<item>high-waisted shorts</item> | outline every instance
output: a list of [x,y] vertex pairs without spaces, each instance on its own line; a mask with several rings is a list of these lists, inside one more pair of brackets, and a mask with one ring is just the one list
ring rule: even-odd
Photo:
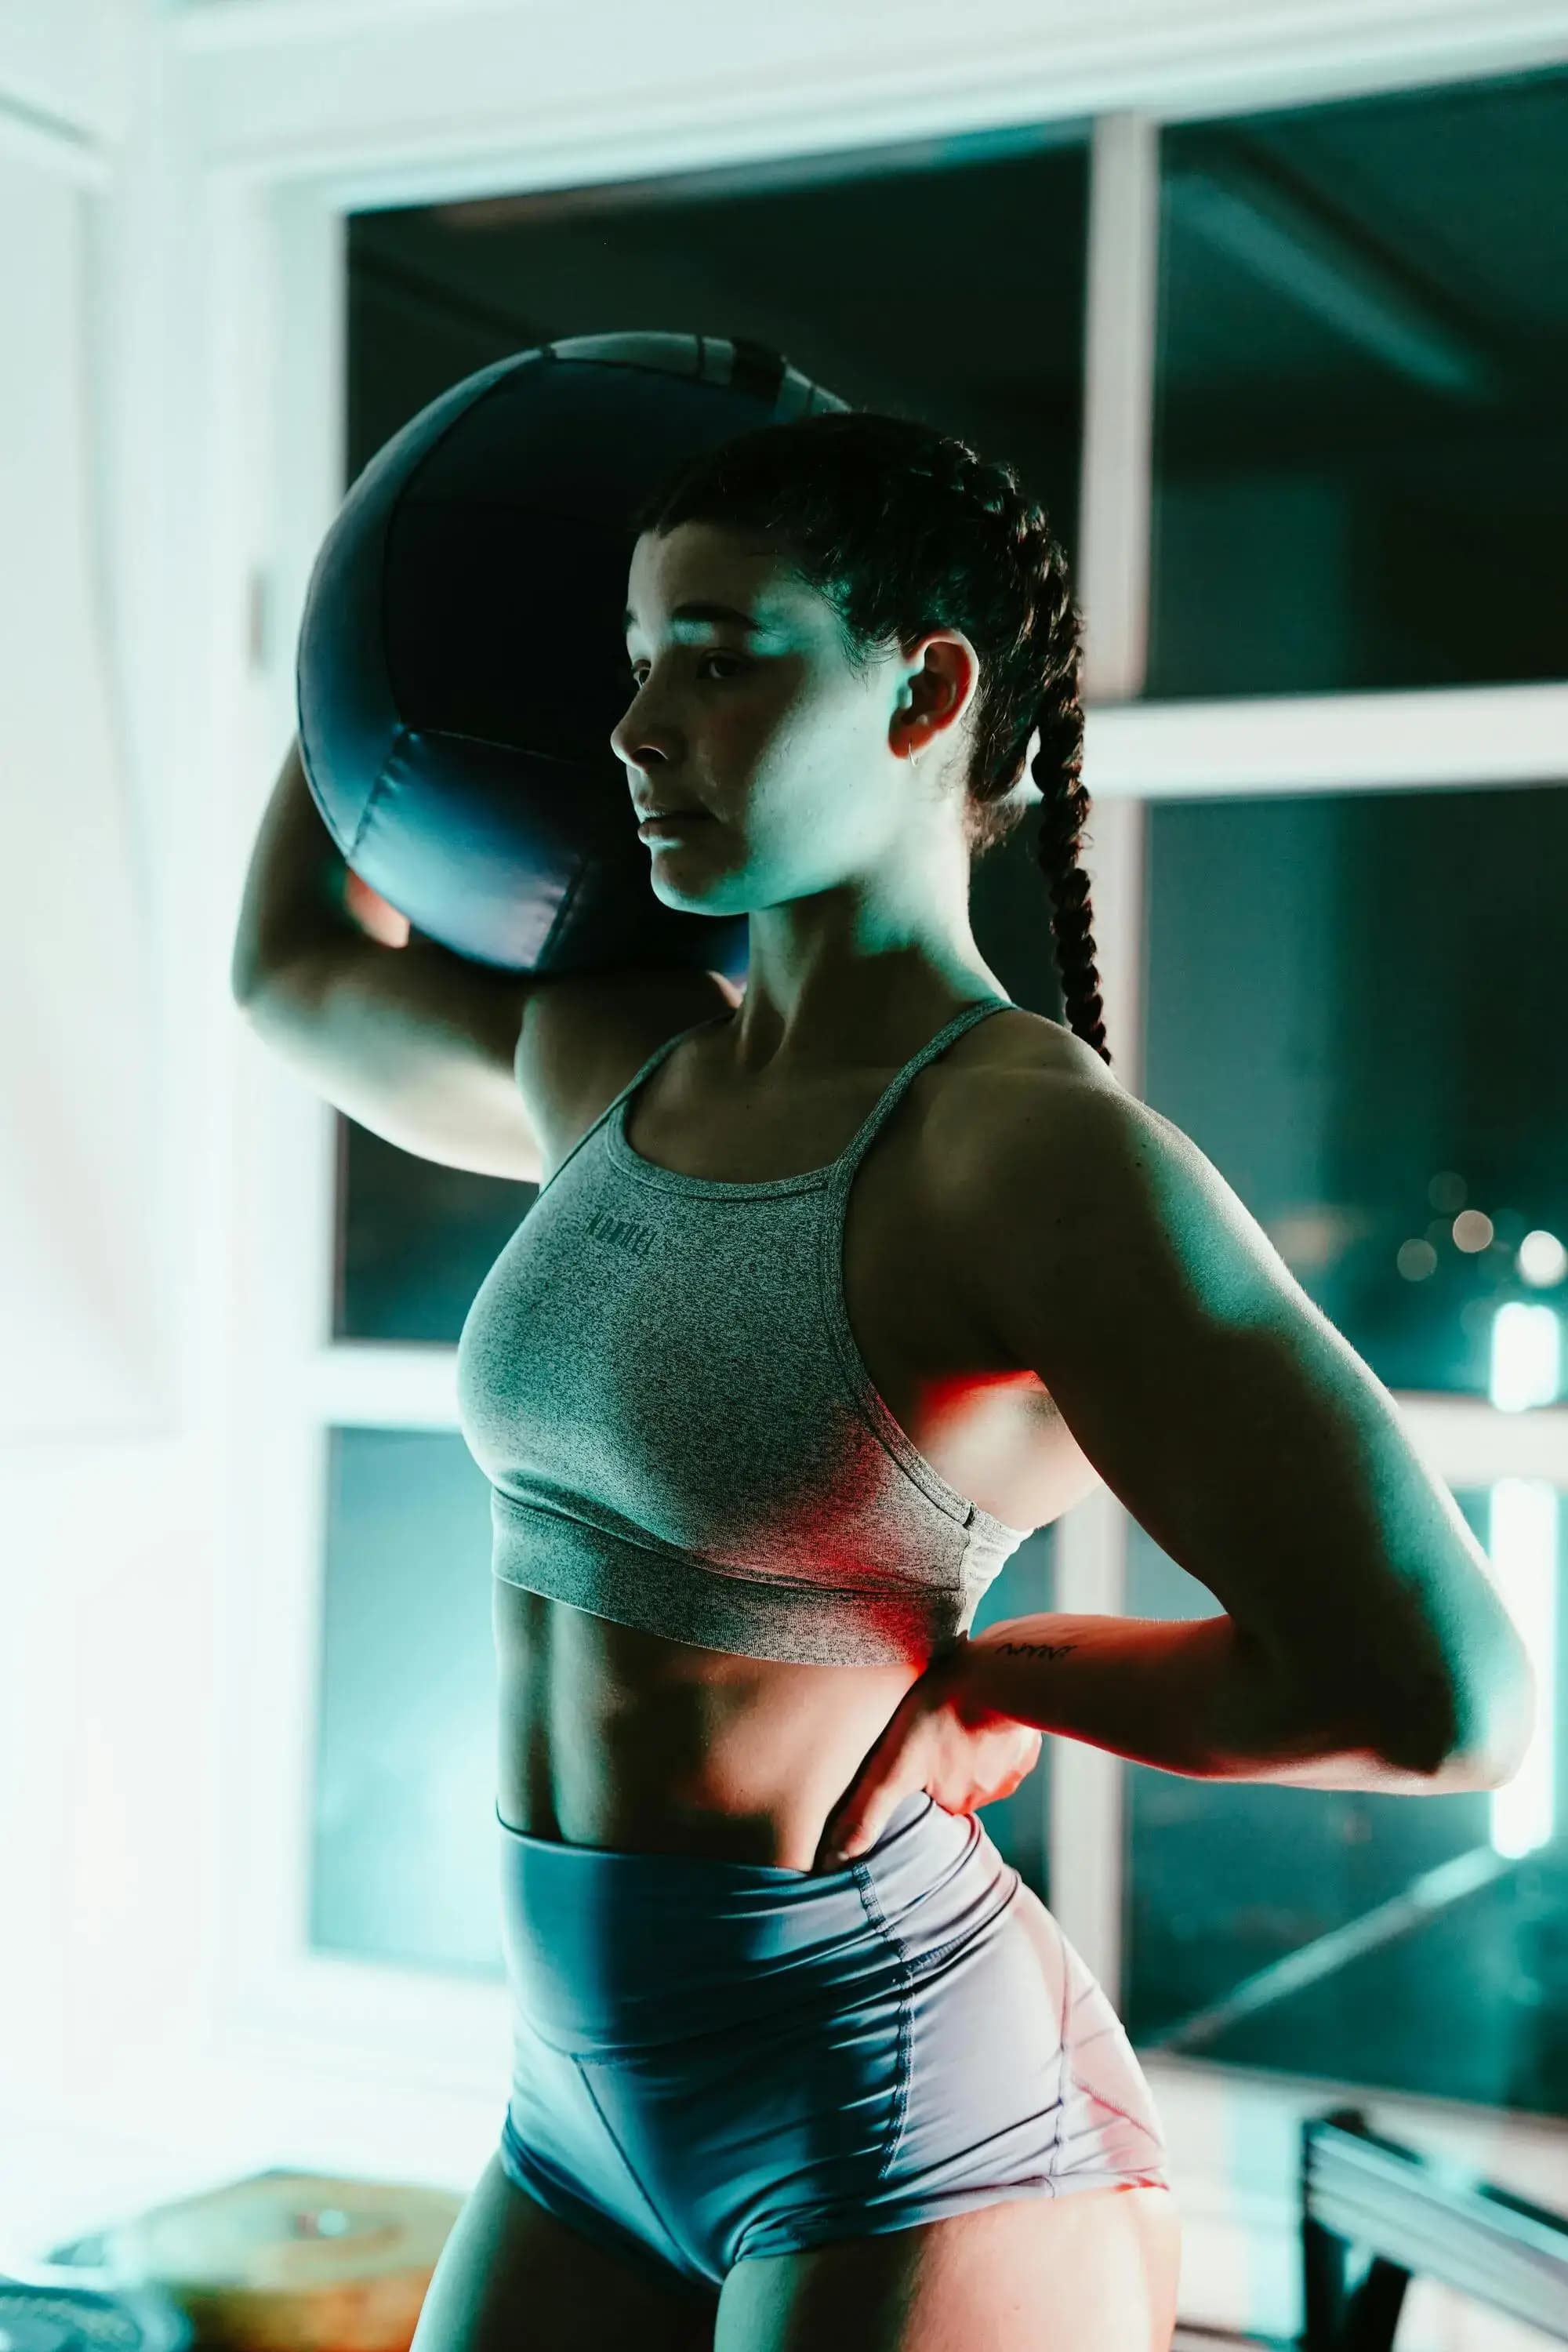
[[710,1858],[577,1847],[502,1829],[503,1941],[513,2005],[515,2065],[500,2158],[510,2179],[574,2230],[643,2268],[717,2288],[736,2261],[908,2227],[1004,2200],[1123,2186],[1170,2187],[1152,2096],[1117,2015],[1087,1966],[973,1817],[950,1814],[922,1792],[901,1801],[875,1847],[828,1874]]

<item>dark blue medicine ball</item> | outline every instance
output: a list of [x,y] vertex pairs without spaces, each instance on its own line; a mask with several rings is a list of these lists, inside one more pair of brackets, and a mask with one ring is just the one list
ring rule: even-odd
[[652,331],[577,337],[531,349],[477,373],[436,399],[376,453],[353,486],[320,551],[306,600],[297,661],[299,741],[312,794],[344,859],[421,931],[461,955],[510,971],[563,971],[636,962],[691,965],[744,978],[746,920],[671,910],[656,898],[625,774],[607,740],[629,698],[621,615],[635,537],[629,518],[666,478],[704,450],[758,425],[847,406],[766,348],[742,340]]

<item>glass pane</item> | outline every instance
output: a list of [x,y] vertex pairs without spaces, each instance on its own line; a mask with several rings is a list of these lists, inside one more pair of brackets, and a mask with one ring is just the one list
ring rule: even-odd
[[[352,217],[349,225],[348,481],[386,440],[440,392],[484,365],[553,337],[650,329],[743,335],[770,345],[855,404],[917,414],[1015,463],[1071,553],[1076,541],[1081,399],[1087,158],[1081,129],[1056,124],[927,140],[915,146]],[[343,1120],[336,1338],[454,1342],[481,1276],[533,1198],[532,1188],[421,1161]],[[973,925],[983,952],[1016,1002],[1056,1018],[1059,1012],[1044,887],[1033,866],[1027,827],[978,867]],[[1036,255],[1038,300],[1019,302],[1022,242]],[[934,282],[943,286],[941,333],[920,330]]]
[[[1519,1777],[1503,1790],[1422,1798],[1203,1781],[1128,1764],[1125,2025],[1134,2044],[1227,2065],[1553,2116],[1568,2116],[1568,1744],[1563,1691],[1568,1655],[1568,1495],[1534,1482],[1513,1481],[1457,1497],[1492,1560],[1535,1664],[1542,1700],[1537,1738]],[[1214,1597],[1133,1527],[1128,1612],[1163,1619],[1214,1616]]]
[[320,1675],[310,1937],[316,1948],[450,1973],[501,1977],[494,1825],[497,1701],[490,1612],[489,1488],[460,1436],[454,1433],[341,1427],[330,1433],[327,1551]]
[[1568,71],[1185,124],[1162,138],[1162,270],[1149,694],[1152,698],[1520,681],[1568,675],[1560,557],[1568,511],[1568,208],[1562,200],[1568,138]]
[[340,1340],[455,1344],[469,1307],[489,1268],[537,1196],[537,1186],[448,1167],[404,1151],[342,1114],[338,1118],[337,1242],[332,1335]]
[[[1072,553],[1077,529],[1088,181],[1086,126],[1055,122],[950,135],[900,145],[462,203],[358,214],[349,218],[348,481],[402,425],[449,384],[500,358],[552,338],[608,331],[669,331],[748,337],[776,350],[855,405],[911,411],[1016,462]],[[1020,303],[1019,251],[1036,256],[1039,301]],[[943,285],[941,334],[918,330],[934,281]]]
[[[978,1818],[1005,1861],[1018,1870],[1026,1884],[1048,1905],[1050,1899],[1048,1836],[1052,1741],[1045,1738],[1037,1765],[1012,1796],[983,1807]],[[1004,1621],[1042,1613],[1055,1608],[1055,1528],[1047,1526],[1032,1534],[1006,1563],[980,1601],[970,1631],[972,1636]]]
[[1563,1083],[1568,1011],[1568,786],[1275,797],[1157,803],[1150,812],[1146,1099],[1197,1142],[1258,1219],[1303,1287],[1391,1389],[1479,1392],[1509,1404],[1546,1403],[1565,1392],[1562,1327],[1568,1306],[1568,1092]]

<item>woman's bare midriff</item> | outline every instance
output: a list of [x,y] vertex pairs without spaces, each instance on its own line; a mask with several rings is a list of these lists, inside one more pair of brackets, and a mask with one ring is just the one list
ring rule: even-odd
[[[621,1624],[496,1579],[492,1587],[500,1709],[498,1807],[502,1821],[531,1835],[618,1851],[682,1853],[809,1871],[828,1814],[925,1662],[854,1665],[784,1663],[713,1651]],[[1004,1246],[1007,1214],[1038,1215],[1038,1204],[998,1202],[987,1233],[943,1228],[938,1102],[974,1074],[1024,1066],[1038,1069],[1064,1032],[1017,1007],[977,1024],[919,1075],[859,1165],[847,1207],[843,1269],[847,1316],[874,1384],[913,1444],[957,1491],[1011,1527],[1047,1525],[1089,1489],[1095,1476],[1034,1371],[1009,1360],[984,1323],[964,1251]],[[634,1102],[628,1140],[646,1158],[685,1173],[753,1182],[824,1165],[845,1148],[888,1081],[885,1074],[846,1075],[808,1101],[757,1092],[741,1106],[704,1093],[703,1036],[682,1044]]]

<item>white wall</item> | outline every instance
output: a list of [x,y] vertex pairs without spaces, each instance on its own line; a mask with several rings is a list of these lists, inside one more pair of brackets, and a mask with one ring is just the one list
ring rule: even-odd
[[90,466],[93,196],[36,156],[0,152],[0,308],[13,360],[0,373],[0,733],[5,772],[9,919],[0,929],[0,998],[11,1011],[0,1038],[0,1094],[13,1146],[0,1154],[0,1283],[11,1343],[0,1361],[0,1423],[11,1445],[143,1430],[159,1420],[150,1144],[155,1070],[146,879],[111,677],[100,507]]
[[[227,961],[242,866],[288,731],[288,675],[304,567],[335,499],[331,264],[321,184],[407,201],[628,170],[1089,108],[1184,107],[1488,69],[1568,53],[1563,10],[1341,0],[1245,8],[1241,0],[974,0],[956,35],[949,8],[795,0],[777,12],[589,0],[574,9],[362,0],[10,0],[0,26],[0,760],[11,904],[0,933],[0,1850],[13,1902],[0,1966],[0,2264],[174,2193],[277,2162],[468,2185],[500,2130],[501,2005],[406,1980],[368,1993],[353,1972],[284,1968],[236,1947],[248,1877],[286,1887],[302,1766],[294,1706],[310,1585],[303,1556],[258,1563],[242,1547],[247,1489],[277,1433],[257,1425],[273,1391],[260,1316],[283,1264],[251,1259],[264,1138],[293,1166],[317,1147],[322,1122],[239,1029],[227,1001]],[[1200,2071],[1150,2069],[1184,2175],[1186,2315],[1294,2327],[1293,2111],[1319,2111],[1335,2094],[1233,2083],[1220,2102]],[[1568,2147],[1555,2130],[1479,2134],[1465,2116],[1433,2113],[1423,2143],[1469,2150],[1511,2184],[1568,2208]],[[1400,2335],[1407,2352],[1504,2352],[1523,2338],[1420,2289]],[[279,1778],[277,1855],[239,1850]],[[251,572],[267,583],[263,638],[252,643]],[[269,279],[298,251],[308,286]]]
[[[0,1839],[12,1898],[0,1969],[0,2103],[51,2124],[57,2159],[36,2163],[20,2125],[0,2177],[47,2200],[81,2175],[59,2134],[73,2108],[88,2109],[100,2043],[188,2032],[189,1804],[199,1790],[212,1545],[198,1442],[178,1399],[177,1196],[166,1181],[170,1102],[183,1079],[165,1024],[173,922],[153,829],[154,771],[137,755],[137,722],[167,691],[150,673],[136,711],[127,670],[158,550],[150,515],[127,537],[113,444],[125,373],[111,340],[135,293],[118,260],[149,29],[126,0],[68,0],[47,10],[17,4],[0,14],[0,742],[8,904],[0,933],[0,1302],[5,1344],[0,1361]],[[8,2210],[0,2218],[0,2245],[27,2224]],[[154,442],[143,452],[142,479],[165,461]]]
[[123,134],[132,105],[132,84],[136,57],[145,35],[145,9],[139,0],[53,0],[44,8],[34,0],[0,0],[0,108],[18,121],[81,143],[117,142]]

